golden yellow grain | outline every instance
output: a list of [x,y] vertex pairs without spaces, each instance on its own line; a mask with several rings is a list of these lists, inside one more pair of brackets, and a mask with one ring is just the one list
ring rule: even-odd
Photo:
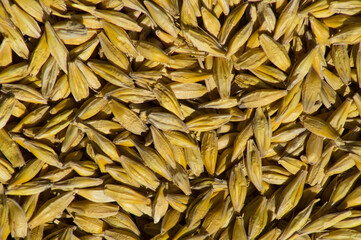
[[313,208],[316,203],[320,201],[320,199],[315,199],[304,209],[300,212],[293,218],[291,222],[289,222],[287,226],[280,236],[280,240],[288,239],[291,236],[297,231],[303,228],[303,227],[307,222],[308,221],[311,214]]
[[29,224],[29,228],[32,229],[45,223],[53,220],[60,214],[64,211],[67,206],[71,203],[74,198],[74,193],[70,192],[66,193],[64,193],[56,197],[54,197],[46,201],[42,206],[37,212],[35,216],[30,219]]
[[261,34],[259,37],[260,43],[262,48],[270,61],[283,71],[287,71],[290,67],[291,65],[291,61],[286,50],[283,45],[277,42],[271,37],[266,34]]
[[210,33],[214,36],[216,37],[218,34],[221,28],[221,25],[219,21],[216,16],[213,15],[207,8],[203,7],[201,9],[203,24],[204,22],[205,27],[208,31]]
[[311,132],[321,137],[329,138],[330,139],[337,140],[339,139],[339,135],[333,127],[327,122],[321,119],[316,117],[303,115],[300,119],[303,126]]
[[360,236],[360,191],[358,184],[361,166],[361,144],[359,140],[361,99],[358,93],[361,80],[361,33],[359,1],[239,0],[152,0],[93,0],[79,1],[51,0],[13,0],[0,3],[0,67],[1,98],[0,110],[0,239],[16,238],[33,239],[200,239],[352,239]]
[[106,225],[102,220],[94,218],[90,218],[83,216],[75,216],[74,218],[74,222],[78,227],[86,232],[90,233],[99,234],[104,232]]
[[120,207],[115,204],[109,203],[95,203],[91,201],[87,200],[83,200],[81,201],[73,201],[67,208],[68,211],[74,214],[82,216],[86,216],[92,218],[104,218],[116,215]]
[[14,95],[16,99],[27,102],[41,104],[46,104],[47,100],[42,96],[42,94],[35,89],[29,86],[21,84],[2,84],[2,90],[5,92],[10,93]]
[[306,177],[307,172],[303,170],[301,170],[293,180],[283,189],[278,201],[279,201],[279,205],[277,207],[277,219],[279,219],[286,214],[291,210],[296,207],[297,204],[301,198]]
[[133,133],[139,135],[143,132],[147,130],[148,130],[148,128],[144,123],[137,115],[137,114],[132,111],[122,104],[115,100],[111,99],[108,103],[113,114],[123,127]]

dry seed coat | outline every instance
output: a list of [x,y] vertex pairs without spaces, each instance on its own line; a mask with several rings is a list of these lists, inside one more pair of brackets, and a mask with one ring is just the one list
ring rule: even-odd
[[0,3],[0,196],[0,239],[17,238],[38,239],[261,239],[359,239],[361,234],[360,203],[361,140],[360,135],[361,98],[358,93],[361,85],[361,5],[359,1],[291,0],[242,1],[238,0],[155,0],[151,1],[131,0],[84,1],[8,0]]

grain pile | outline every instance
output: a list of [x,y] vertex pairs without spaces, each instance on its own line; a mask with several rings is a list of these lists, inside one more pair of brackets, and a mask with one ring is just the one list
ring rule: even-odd
[[361,239],[361,118],[361,0],[290,0],[241,1],[234,0],[2,0],[0,7],[0,82],[1,86],[0,113],[0,239],[81,239],[85,240],[116,239],[181,239],[185,240],[218,239],[226,240],[259,239],[299,240],[316,239]]

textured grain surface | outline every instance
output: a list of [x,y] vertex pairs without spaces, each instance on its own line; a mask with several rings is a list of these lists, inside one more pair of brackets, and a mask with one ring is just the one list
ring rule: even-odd
[[0,240],[11,239],[87,239],[216,240],[361,239],[361,96],[361,2],[353,0],[111,0],[1,0],[0,8]]

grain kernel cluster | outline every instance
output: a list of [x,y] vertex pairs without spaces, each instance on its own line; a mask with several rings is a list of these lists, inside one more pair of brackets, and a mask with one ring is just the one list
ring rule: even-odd
[[53,240],[143,240],[312,240],[361,239],[361,0],[68,0],[0,0],[0,239]]

